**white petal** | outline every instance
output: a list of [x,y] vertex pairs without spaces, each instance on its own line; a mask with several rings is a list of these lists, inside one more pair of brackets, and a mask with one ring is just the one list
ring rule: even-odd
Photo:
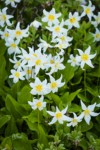
[[48,123],[49,125],[53,124],[58,120],[54,117],[51,121],[52,122]]
[[86,110],[87,108],[83,102],[81,100],[80,103],[81,101],[81,106],[83,110]]
[[88,106],[88,109],[91,111],[93,111],[96,105],[96,103],[93,104]]
[[91,116],[89,115],[87,116],[84,117],[84,118],[87,124],[89,125],[90,123]]
[[100,113],[91,112],[90,115],[93,116],[98,116]]
[[55,116],[55,113],[50,111],[47,111],[48,114],[52,116]]

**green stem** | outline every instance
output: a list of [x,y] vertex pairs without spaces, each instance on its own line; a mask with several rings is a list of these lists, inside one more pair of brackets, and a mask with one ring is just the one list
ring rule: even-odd
[[86,96],[86,70],[84,70],[84,86],[85,98]]

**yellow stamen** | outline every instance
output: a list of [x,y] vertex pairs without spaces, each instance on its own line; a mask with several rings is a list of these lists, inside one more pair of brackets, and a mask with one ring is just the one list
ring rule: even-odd
[[84,61],[88,61],[89,57],[88,54],[82,54],[81,59]]
[[51,14],[48,16],[48,20],[51,21],[53,21],[55,18],[55,16]]
[[55,27],[55,32],[60,32],[60,27]]
[[86,8],[85,12],[86,14],[90,14],[90,8]]
[[63,118],[62,117],[62,113],[61,112],[57,112],[56,114],[56,118],[59,119]]
[[36,91],[41,92],[43,90],[43,86],[40,84],[35,87],[36,89]]
[[52,82],[51,84],[51,88],[56,88],[57,87],[57,83],[56,82]]
[[70,18],[70,21],[72,24],[76,22],[76,18],[75,17],[71,17],[73,18]]
[[17,36],[19,36],[23,33],[19,30],[17,30],[16,33]]
[[39,59],[37,60],[36,61],[36,65],[40,65],[41,64],[41,60]]
[[90,110],[86,109],[84,112],[85,117],[86,116],[90,115]]
[[20,77],[20,73],[18,72],[16,72],[15,75],[15,77],[19,78]]
[[39,109],[42,105],[42,102],[40,101],[36,103],[36,105]]
[[11,47],[16,48],[16,44],[14,42],[13,44],[12,42]]

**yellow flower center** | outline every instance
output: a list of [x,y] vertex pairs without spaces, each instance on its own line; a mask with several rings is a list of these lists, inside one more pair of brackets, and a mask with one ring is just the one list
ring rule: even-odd
[[56,33],[60,32],[60,27],[58,26],[59,27],[55,27],[55,32],[58,32]]
[[75,64],[76,63],[76,59],[74,58],[72,58],[72,60]]
[[54,64],[54,60],[52,58],[50,61],[51,64]]
[[41,60],[39,59],[37,60],[36,61],[36,65],[40,65],[41,64]]
[[65,41],[65,37],[63,35],[60,39],[63,41]]
[[33,56],[37,57],[37,54],[34,53]]
[[16,48],[16,44],[14,42],[13,44],[12,42],[11,47]]
[[86,109],[84,112],[85,117],[86,116],[90,115],[90,110]]
[[98,34],[100,33],[96,34],[96,38],[100,38],[100,34]]
[[36,103],[36,105],[39,109],[42,105],[42,102],[40,101]]
[[33,74],[32,73],[32,70],[28,69],[26,73],[29,75]]
[[88,61],[89,58],[88,54],[82,54],[81,58],[83,62],[84,61]]
[[36,91],[41,92],[43,90],[43,86],[40,84],[35,87],[36,89]]
[[55,18],[55,16],[51,14],[48,16],[48,20],[51,21],[53,21]]
[[19,36],[23,33],[19,30],[17,30],[16,33],[17,36]]
[[20,66],[20,61],[16,62],[16,65],[19,66]]
[[57,112],[55,116],[56,116],[57,119],[61,119],[62,117],[62,113],[61,112]]
[[4,35],[5,37],[9,37],[9,33],[5,33]]
[[86,14],[90,14],[90,8],[86,8],[85,12]]
[[15,77],[19,78],[20,77],[20,73],[18,72],[16,72],[15,75]]
[[73,123],[77,123],[77,119],[75,117],[72,121]]
[[73,18],[70,18],[70,21],[72,24],[76,22],[76,18],[75,17],[71,17]]
[[57,87],[57,83],[56,82],[52,82],[51,84],[51,88],[53,88],[53,89]]
[[97,17],[96,19],[97,23],[100,23],[100,17]]
[[3,14],[2,17],[3,20],[6,21],[6,17],[7,18],[5,14]]

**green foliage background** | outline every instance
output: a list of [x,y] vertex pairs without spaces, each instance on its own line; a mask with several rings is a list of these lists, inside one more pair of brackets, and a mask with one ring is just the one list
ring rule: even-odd
[[[4,41],[0,38],[0,144],[0,149],[3,150],[65,150],[100,150],[100,116],[92,119],[90,125],[87,125],[83,120],[78,126],[74,128],[65,126],[66,124],[61,125],[57,123],[55,125],[51,126],[48,125],[49,118],[44,109],[42,113],[38,111],[31,110],[30,106],[28,105],[28,101],[32,100],[32,96],[30,93],[30,89],[28,81],[20,81],[14,85],[8,77],[10,73],[12,66],[9,61],[9,59],[5,45]],[[69,106],[68,112],[74,112],[81,113],[80,99],[84,101],[88,105],[89,105],[95,102],[100,104],[100,98],[97,96],[100,95],[100,47],[99,42],[97,43],[93,42],[93,36],[89,33],[94,31],[93,26],[85,21],[83,21],[79,29],[76,29],[69,33],[74,39],[72,45],[66,51],[65,60],[65,64],[66,68],[61,72],[66,80],[66,86],[65,86],[59,90],[59,94],[47,94],[46,100],[48,103],[48,107],[49,109],[51,104],[57,105],[61,109],[67,105]],[[24,28],[34,20],[36,19],[41,20],[43,9],[50,10],[53,6],[57,12],[61,12],[63,14],[63,18],[66,19],[66,17],[70,11],[73,12],[77,10],[80,11],[81,9],[79,3],[74,0],[56,0],[52,1],[42,0],[23,0],[16,9],[12,9],[9,5],[9,14],[14,15],[15,19],[15,25],[18,21],[21,22],[21,27]],[[70,64],[66,63],[69,57],[70,53],[75,53],[74,49],[79,48],[85,50],[89,44],[92,48],[92,52],[97,51],[97,55],[93,61],[94,69],[92,69],[86,66],[86,71],[84,71],[79,68],[74,68],[70,66]],[[39,37],[43,37],[46,41],[50,40],[48,35],[45,31],[45,27],[42,30],[30,29],[30,37],[22,40],[21,46],[27,49],[27,45],[31,47],[33,43],[35,48],[39,40]],[[100,10],[100,4],[99,0],[92,1],[96,8],[95,14]],[[0,1],[0,8],[4,8],[4,3]],[[59,72],[54,75],[59,77]],[[98,113],[100,110],[98,107],[96,110]],[[52,107],[53,111],[55,109]]]

